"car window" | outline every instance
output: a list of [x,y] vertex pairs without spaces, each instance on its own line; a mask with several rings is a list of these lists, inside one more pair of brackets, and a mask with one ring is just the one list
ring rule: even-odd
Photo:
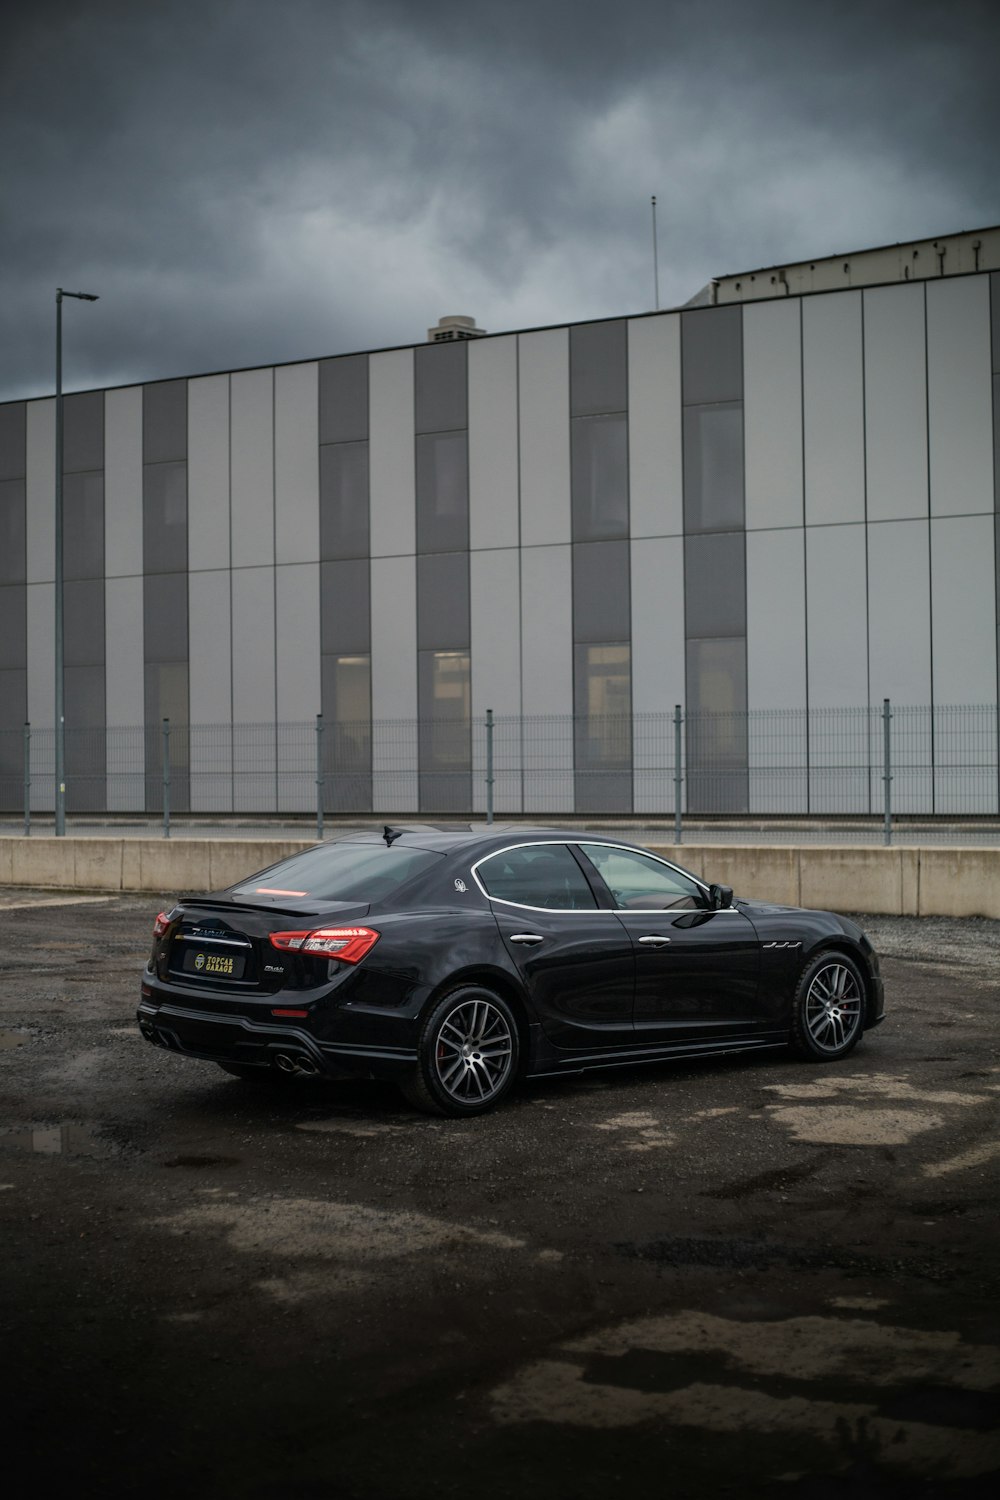
[[611,892],[618,908],[642,910],[696,909],[704,906],[704,897],[700,888],[694,881],[651,856],[634,851],[598,844],[582,844],[581,848],[597,868]]
[[548,844],[525,846],[503,851],[486,859],[478,865],[476,872],[482,886],[491,897],[532,907],[562,910],[594,910],[597,902],[576,859],[565,845]]
[[323,845],[293,856],[233,888],[233,894],[244,899],[272,896],[301,897],[328,900],[354,900],[368,902],[384,899],[410,878],[442,858],[438,852],[373,843],[356,843],[342,841]]

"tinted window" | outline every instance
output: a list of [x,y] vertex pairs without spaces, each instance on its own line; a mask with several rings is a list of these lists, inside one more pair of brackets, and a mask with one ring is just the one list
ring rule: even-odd
[[538,908],[559,909],[595,909],[596,900],[579,866],[567,847],[560,845],[536,845],[507,850],[489,858],[479,865],[476,873],[485,890],[493,898]]
[[590,541],[627,536],[629,519],[628,476],[628,430],[625,416],[606,415],[575,419],[572,424],[571,440],[573,536],[575,541]]
[[416,436],[416,484],[417,552],[423,553],[467,550],[469,534],[468,491],[468,444],[465,430]]
[[369,546],[369,450],[367,442],[328,445],[320,448],[320,555],[323,559],[365,557]]
[[626,409],[628,396],[627,341],[626,324],[622,321],[577,325],[570,329],[570,369],[571,415],[575,417],[597,413],[620,412]]
[[601,845],[583,844],[582,849],[596,866],[615,899],[616,906],[623,909],[649,910],[698,908],[703,905],[701,892],[696,882],[652,857],[628,850]]
[[279,895],[330,900],[352,900],[368,902],[384,899],[411,877],[428,868],[443,856],[432,851],[379,844],[341,842],[320,847],[294,856],[233,889],[234,895],[251,900],[260,896]]

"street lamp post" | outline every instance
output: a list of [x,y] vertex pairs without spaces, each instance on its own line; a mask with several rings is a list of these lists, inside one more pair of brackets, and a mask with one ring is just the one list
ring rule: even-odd
[[56,417],[55,452],[55,761],[55,835],[65,835],[65,758],[63,598],[63,410],[62,385],[62,298],[69,297],[86,301],[98,301],[96,294],[65,291],[57,287],[56,298]]

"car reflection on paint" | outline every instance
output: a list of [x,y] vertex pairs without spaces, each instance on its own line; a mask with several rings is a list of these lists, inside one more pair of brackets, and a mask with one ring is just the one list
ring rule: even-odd
[[293,856],[221,892],[186,897],[156,918],[152,952],[142,978],[138,1020],[144,1038],[179,1055],[214,1063],[241,1079],[263,1081],[299,1074],[392,1079],[421,1110],[452,1116],[478,1115],[496,1106],[519,1080],[676,1058],[791,1046],[807,1062],[842,1059],[883,1016],[883,992],[876,953],[858,925],[836,914],[734,899],[728,887],[711,885],[649,850],[606,836],[544,829],[448,828],[408,825],[327,842]]

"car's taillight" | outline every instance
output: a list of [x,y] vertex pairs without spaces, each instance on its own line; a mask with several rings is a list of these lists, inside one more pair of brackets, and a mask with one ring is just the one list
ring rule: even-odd
[[161,911],[157,916],[154,923],[154,939],[159,939],[165,934],[170,925],[170,919],[168,915]]
[[277,949],[286,951],[290,950],[327,956],[353,965],[363,959],[377,941],[380,934],[375,930],[365,927],[331,927],[304,931],[276,932],[270,934],[270,943]]

